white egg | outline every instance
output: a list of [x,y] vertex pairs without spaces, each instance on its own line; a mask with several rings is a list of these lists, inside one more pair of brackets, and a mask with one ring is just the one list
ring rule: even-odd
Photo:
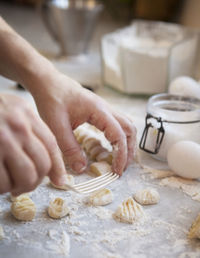
[[195,179],[200,178],[200,145],[194,142],[190,141],[179,141],[170,147],[167,156],[168,165],[171,170],[178,175],[185,178]]
[[169,86],[169,93],[179,95],[189,96],[193,97],[200,98],[200,84],[196,81],[190,77],[184,76],[180,76],[182,77],[178,77],[171,82]]

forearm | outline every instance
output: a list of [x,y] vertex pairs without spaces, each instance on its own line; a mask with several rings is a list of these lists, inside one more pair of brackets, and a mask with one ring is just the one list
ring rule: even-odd
[[37,87],[38,83],[46,79],[44,78],[50,75],[55,69],[51,63],[45,58],[41,55],[25,40],[20,36],[0,17],[0,74],[10,79],[18,82],[25,86],[28,90],[33,91],[33,87]]

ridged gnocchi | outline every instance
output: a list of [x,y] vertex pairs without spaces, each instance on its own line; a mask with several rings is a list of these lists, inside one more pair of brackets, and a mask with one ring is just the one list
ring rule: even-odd
[[89,138],[86,138],[88,139],[84,140],[82,145],[83,145],[84,150],[88,153],[92,150],[91,149],[97,146],[101,146],[101,144],[99,140],[93,137]]
[[113,200],[113,196],[112,192],[108,189],[106,188],[102,188],[104,189],[101,189],[93,193],[89,196],[89,203],[94,206],[103,206],[108,204],[112,202]]
[[10,199],[12,202],[17,200],[18,198],[18,200],[22,198],[23,197],[30,197],[30,194],[28,193],[24,193],[18,196],[13,196],[11,193],[10,198]]
[[143,205],[148,205],[157,204],[159,202],[160,198],[160,196],[156,189],[151,188],[147,188],[142,190],[141,190],[135,193],[137,194],[134,195],[134,199],[139,203]]
[[90,151],[88,154],[91,160],[96,160],[96,157],[101,153],[107,151],[107,149],[106,149],[100,145],[96,145],[98,146],[94,146]]
[[65,190],[69,190],[68,186],[67,185],[73,186],[74,184],[74,177],[71,175],[68,174],[64,175],[65,180],[65,184],[61,186],[56,185],[52,182],[50,182],[53,187],[57,189]]
[[131,224],[140,219],[144,217],[144,213],[143,209],[141,205],[134,201],[132,197],[129,197],[127,200],[123,201],[121,205],[117,208],[116,212],[113,214],[114,218],[120,221],[120,222],[131,223]]
[[20,195],[22,196],[17,197],[15,201],[14,200],[11,206],[11,212],[16,219],[24,221],[30,221],[35,217],[36,211],[36,207],[33,201],[27,196],[26,196]]
[[84,138],[88,136],[87,131],[83,130],[82,130],[78,128],[79,129],[74,130],[74,135],[76,139],[79,144],[83,144],[82,143],[84,139]]
[[89,173],[90,171],[93,175],[97,176],[100,176],[109,172],[112,172],[111,166],[106,162],[102,161],[103,162],[95,162],[91,164],[89,168]]
[[193,222],[188,234],[188,238],[193,239],[193,238],[197,238],[200,239],[200,213],[195,220],[194,222]]
[[104,161],[111,165],[112,163],[113,156],[111,152],[107,151],[104,151],[100,153],[96,156],[96,160],[99,161]]
[[66,201],[61,198],[58,197],[56,198],[50,202],[48,209],[48,215],[52,218],[58,219],[63,217],[69,214],[69,209],[68,209]]

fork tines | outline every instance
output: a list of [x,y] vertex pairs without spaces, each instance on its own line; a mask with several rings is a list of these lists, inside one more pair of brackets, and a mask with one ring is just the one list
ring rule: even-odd
[[95,191],[98,190],[103,187],[109,184],[118,178],[120,176],[114,173],[109,172],[105,174],[94,179],[92,179],[83,183],[77,184],[73,186],[74,190],[79,193],[87,194]]

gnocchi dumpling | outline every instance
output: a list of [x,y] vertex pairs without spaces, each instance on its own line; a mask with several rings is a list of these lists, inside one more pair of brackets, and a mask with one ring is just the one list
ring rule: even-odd
[[94,146],[90,151],[88,154],[91,160],[96,160],[96,157],[101,153],[107,151],[107,149],[106,149],[100,145],[96,145],[98,146]]
[[134,201],[132,197],[129,197],[127,200],[123,201],[121,205],[117,208],[116,212],[113,214],[114,218],[122,222],[129,223],[133,223],[138,220],[144,217],[144,213],[143,209],[141,205]]
[[106,162],[102,161],[103,162],[95,162],[91,164],[89,168],[89,173],[90,171],[93,175],[97,176],[100,176],[109,172],[112,172],[111,166]]
[[103,206],[108,204],[112,202],[113,200],[113,196],[112,192],[108,189],[106,188],[102,188],[104,189],[101,189],[93,193],[89,196],[89,202],[91,205],[98,206]]
[[68,174],[64,175],[65,180],[65,184],[60,186],[56,185],[52,182],[50,182],[53,187],[58,189],[65,190],[69,190],[68,186],[67,185],[73,186],[74,184],[74,177],[71,175]]
[[146,188],[148,189],[144,189],[137,192],[136,193],[134,196],[134,199],[139,203],[143,205],[147,205],[156,204],[159,202],[160,198],[160,196],[156,189],[150,188]]
[[86,136],[87,137],[88,136],[87,132],[84,130],[82,130],[78,128],[79,129],[74,130],[74,135],[76,139],[79,144],[83,144],[82,143]]
[[28,193],[24,193],[18,196],[13,196],[11,193],[10,198],[10,199],[12,202],[20,199],[24,197],[28,197],[31,195]]
[[193,222],[188,234],[188,238],[193,239],[193,238],[197,238],[200,239],[200,213],[195,220],[194,222]]
[[83,145],[82,143],[84,149],[88,154],[91,150],[92,149],[96,146],[101,146],[101,144],[99,140],[93,137],[89,137],[91,138],[87,138],[83,141]]
[[112,163],[113,156],[111,152],[107,151],[104,151],[102,152],[96,156],[96,160],[99,161],[104,161],[111,165]]
[[26,196],[20,195],[22,196],[17,197],[15,201],[14,200],[11,206],[11,212],[16,219],[24,221],[30,221],[35,217],[36,211],[36,207],[33,201],[27,196]]
[[58,197],[56,198],[50,202],[48,209],[48,215],[52,218],[58,219],[63,217],[69,214],[69,209],[68,209],[66,201],[61,198]]
[[0,239],[1,241],[4,237],[5,236],[4,231],[2,226],[0,224]]

